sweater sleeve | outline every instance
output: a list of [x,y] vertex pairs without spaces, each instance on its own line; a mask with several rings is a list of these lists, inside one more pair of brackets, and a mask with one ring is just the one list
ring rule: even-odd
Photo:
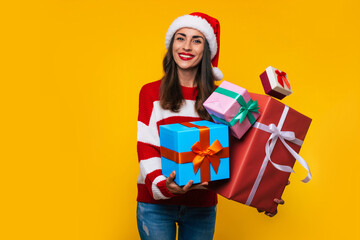
[[141,88],[139,99],[139,112],[137,126],[138,127],[137,134],[137,149],[140,168],[140,172],[138,180],[138,184],[145,184],[146,188],[155,200],[167,199],[176,195],[169,192],[166,186],[166,177],[162,174],[160,152],[160,140],[157,126],[156,111],[154,107],[155,98],[151,96],[152,91],[146,85]]

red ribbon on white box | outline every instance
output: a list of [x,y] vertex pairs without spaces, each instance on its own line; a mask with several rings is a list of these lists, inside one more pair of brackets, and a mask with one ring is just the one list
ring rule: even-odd
[[308,165],[305,160],[288,145],[285,140],[292,142],[300,146],[302,145],[303,141],[295,137],[295,133],[291,131],[281,131],[288,112],[290,107],[285,106],[277,127],[275,124],[266,125],[258,122],[254,123],[253,127],[257,128],[264,131],[271,133],[271,134],[266,144],[265,149],[266,154],[259,172],[257,177],[252,188],[248,198],[245,204],[250,205],[252,201],[257,190],[266,168],[269,161],[273,166],[279,170],[285,172],[294,172],[290,166],[282,165],[274,163],[271,159],[271,155],[273,151],[275,145],[278,139],[281,141],[286,148],[302,166],[306,169],[308,173],[305,179],[302,180],[302,182],[306,183],[310,181],[311,177],[311,173]]

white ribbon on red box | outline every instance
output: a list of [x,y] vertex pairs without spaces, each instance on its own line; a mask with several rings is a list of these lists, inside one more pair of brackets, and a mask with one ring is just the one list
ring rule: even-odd
[[252,201],[257,190],[266,168],[268,162],[271,162],[274,167],[281,171],[286,172],[294,172],[290,166],[282,165],[274,163],[271,159],[271,155],[273,151],[275,145],[278,139],[281,141],[286,148],[302,166],[306,169],[308,173],[305,179],[302,180],[302,182],[306,183],[310,181],[311,177],[311,173],[308,165],[305,160],[288,145],[285,140],[292,142],[300,146],[302,145],[303,141],[295,137],[295,133],[291,131],[281,131],[288,112],[290,107],[285,106],[277,127],[275,124],[266,125],[258,122],[254,123],[253,127],[257,128],[264,131],[271,133],[271,134],[266,144],[265,149],[266,154],[259,172],[257,177],[252,188],[248,198],[245,204],[250,205]]

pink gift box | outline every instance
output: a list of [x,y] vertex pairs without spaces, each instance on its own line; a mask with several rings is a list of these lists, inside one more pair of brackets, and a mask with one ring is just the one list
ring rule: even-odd
[[283,99],[286,96],[290,95],[292,92],[292,90],[286,73],[279,70],[273,67],[270,66],[266,68],[266,69],[260,76],[260,77],[265,93],[269,95],[279,99]]
[[258,111],[257,102],[252,100],[247,90],[241,87],[226,81],[223,81],[219,86],[209,97],[203,104],[206,109],[216,123],[222,123],[228,125],[233,136],[239,139],[245,134],[260,115]]

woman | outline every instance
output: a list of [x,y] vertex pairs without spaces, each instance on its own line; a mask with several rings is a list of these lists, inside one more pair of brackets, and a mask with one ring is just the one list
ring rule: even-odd
[[182,188],[173,181],[177,173],[173,172],[167,179],[162,173],[159,147],[160,145],[158,125],[195,121],[203,119],[211,119],[202,104],[214,89],[214,80],[222,80],[222,73],[218,68],[220,27],[218,20],[199,12],[177,18],[170,26],[166,35],[165,43],[168,51],[163,61],[164,76],[161,80],[144,85],[140,91],[138,125],[138,141],[137,145],[140,169],[138,181],[137,214],[138,229],[141,239],[176,239],[176,222],[179,227],[179,239],[212,239],[214,233],[216,213],[217,195],[203,187],[208,183],[203,183],[195,185],[190,181]]

